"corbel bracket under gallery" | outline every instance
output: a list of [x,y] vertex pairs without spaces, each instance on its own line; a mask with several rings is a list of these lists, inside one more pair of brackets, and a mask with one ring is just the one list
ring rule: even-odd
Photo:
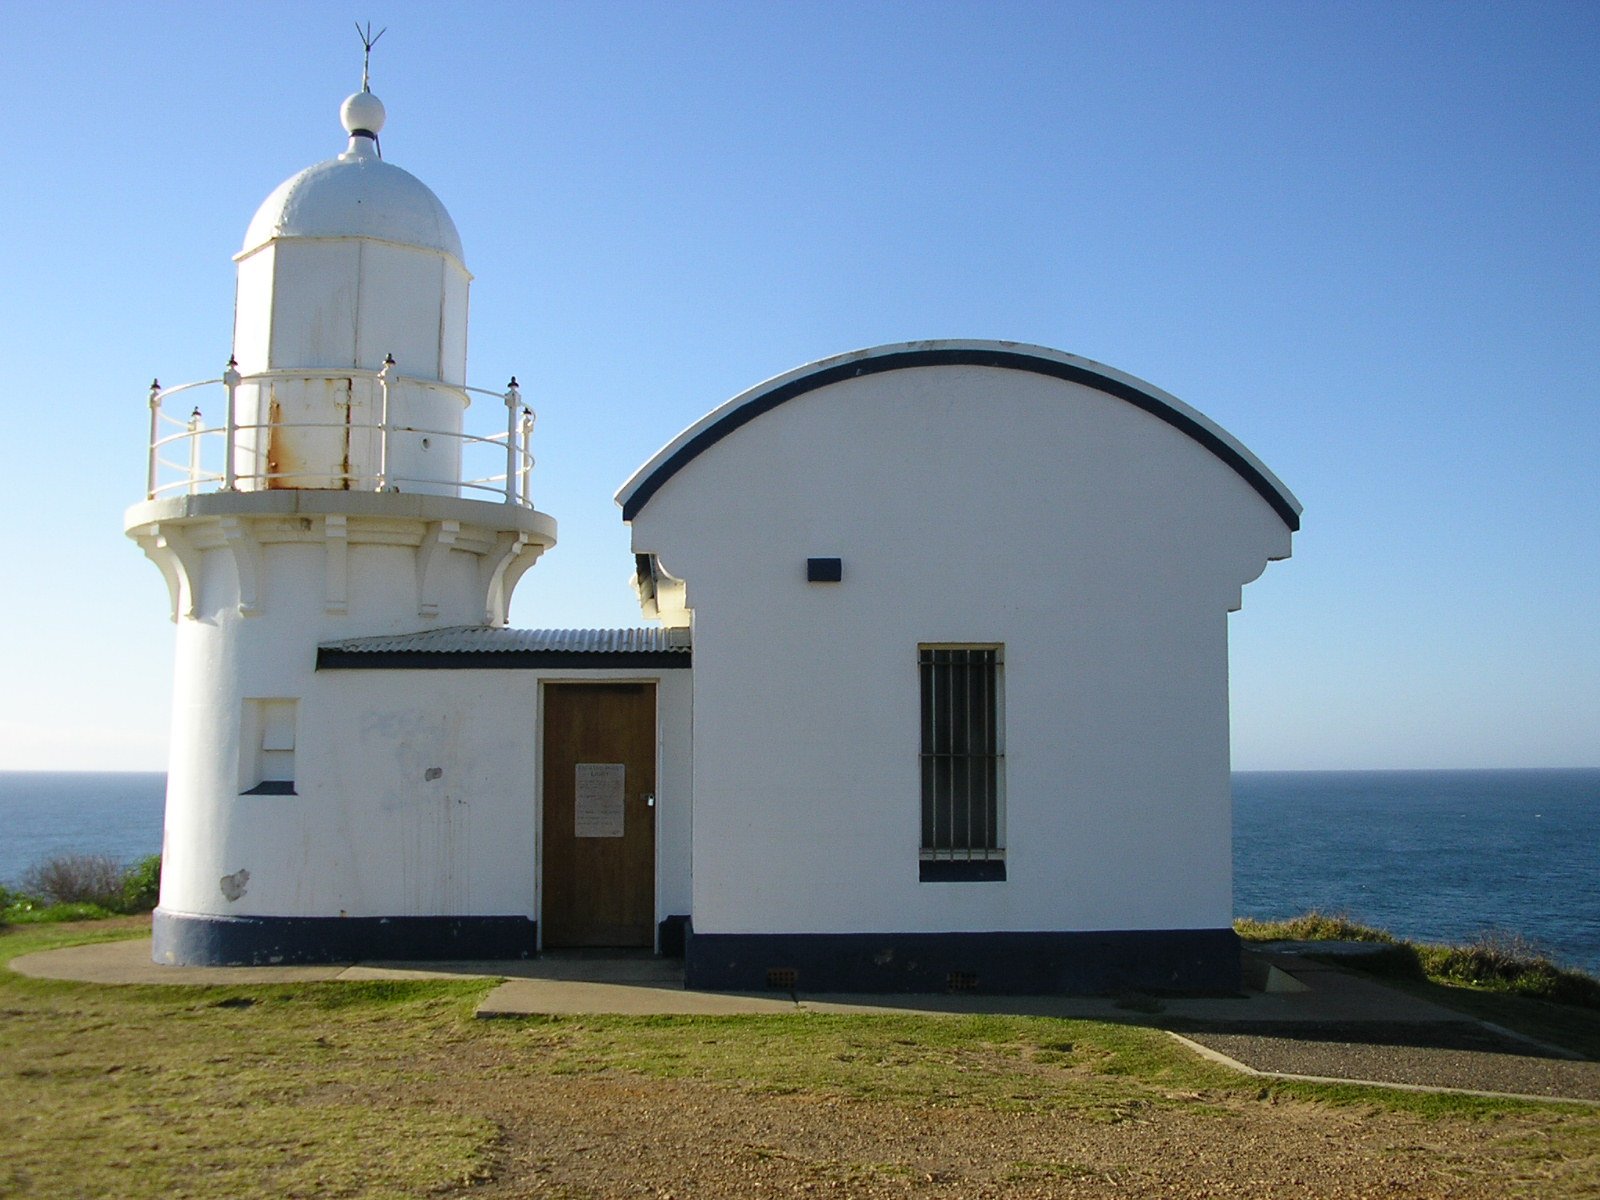
[[498,534],[493,545],[481,562],[481,587],[486,599],[484,619],[490,626],[505,626],[509,618],[509,607],[515,587],[521,577],[538,559],[546,547],[544,542],[535,541],[524,531],[505,531]]
[[133,533],[135,542],[160,571],[168,589],[171,609],[169,618],[175,623],[181,618],[195,619],[197,608],[197,584],[199,577],[200,555],[181,527],[152,523]]
[[419,604],[418,615],[425,618],[438,616],[440,609],[439,595],[445,576],[445,562],[460,533],[460,522],[455,520],[444,520],[430,523],[418,549],[417,570]]
[[238,586],[238,611],[243,616],[258,616],[261,611],[259,590],[261,575],[260,564],[261,554],[260,545],[248,521],[236,516],[223,516],[218,521],[218,528],[233,565]]
[[349,541],[348,518],[342,514],[327,514],[323,520],[325,571],[325,611],[331,615],[342,615],[348,612],[348,545]]

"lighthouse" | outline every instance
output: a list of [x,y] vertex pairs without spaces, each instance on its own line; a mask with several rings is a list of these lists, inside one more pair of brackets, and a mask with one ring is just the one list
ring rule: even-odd
[[[365,81],[340,107],[344,150],[290,177],[269,195],[249,223],[239,254],[232,353],[218,380],[150,390],[151,436],[147,497],[126,513],[125,530],[165,576],[177,629],[171,756],[154,955],[158,962],[204,964],[389,956],[418,958],[531,952],[534,906],[531,887],[473,885],[468,862],[495,833],[461,786],[432,761],[385,778],[363,763],[438,748],[437,715],[373,708],[354,732],[329,720],[343,705],[337,688],[317,675],[319,645],[343,639],[503,627],[517,580],[556,540],[556,523],[531,503],[532,420],[515,379],[498,390],[466,386],[469,275],[456,225],[433,191],[382,155],[386,110]],[[350,777],[361,772],[383,782],[356,787]]]
[[689,986],[744,991],[1229,991],[1239,987],[1239,947],[1232,923],[1227,628],[1246,585],[1291,551],[1302,508],[1290,490],[1232,434],[1152,383],[1072,353],[1014,342],[944,339],[862,349],[794,368],[727,401],[671,439],[618,493],[645,628],[509,629],[506,608],[519,579],[555,541],[555,523],[532,505],[531,415],[515,380],[485,391],[466,384],[468,273],[457,228],[431,189],[384,158],[385,108],[365,86],[341,107],[344,149],[273,190],[250,222],[240,252],[232,357],[217,380],[150,390],[149,491],[125,527],[166,577],[178,630],[163,878],[153,946],[157,962],[194,965],[514,958],[553,951],[646,950],[683,957]]

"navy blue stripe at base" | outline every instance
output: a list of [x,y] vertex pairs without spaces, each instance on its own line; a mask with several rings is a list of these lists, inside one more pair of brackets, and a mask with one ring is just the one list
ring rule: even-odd
[[158,908],[153,919],[153,959],[157,964],[188,966],[273,965],[353,962],[366,960],[409,961],[529,958],[537,952],[537,924],[530,918],[515,916],[335,917],[233,917],[174,913]]
[[686,986],[691,989],[749,992],[775,988],[800,992],[921,993],[972,991],[989,994],[1113,995],[1133,991],[1166,994],[1235,995],[1241,990],[1240,943],[1233,929],[1140,931],[833,934],[702,934],[690,926],[686,949]]

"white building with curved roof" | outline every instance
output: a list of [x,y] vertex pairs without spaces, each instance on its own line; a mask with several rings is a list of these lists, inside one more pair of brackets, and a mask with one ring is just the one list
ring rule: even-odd
[[761,988],[771,970],[824,990],[1105,990],[1129,987],[1224,990],[1238,981],[1232,918],[1226,623],[1244,585],[1288,553],[1301,508],[1282,483],[1229,434],[1175,398],[1122,372],[1061,352],[1007,343],[940,341],[881,347],[821,361],[757,386],[683,431],[618,493],[641,565],[643,596],[671,624],[691,624],[694,638],[693,879],[687,978],[692,986]]
[[157,959],[177,963],[517,957],[568,947],[647,947],[684,958],[690,987],[827,991],[1230,991],[1238,986],[1238,944],[1232,929],[1227,623],[1245,585],[1290,551],[1300,503],[1243,445],[1200,413],[1144,381],[1075,355],[1016,343],[946,340],[878,347],[815,362],[753,387],[671,439],[616,495],[633,537],[641,630],[505,629],[511,589],[555,539],[555,522],[529,502],[530,424],[514,380],[502,394],[466,387],[467,272],[454,223],[428,187],[379,156],[383,107],[365,90],[345,102],[346,151],[285,181],[255,214],[240,254],[234,361],[214,388],[221,412],[163,432],[165,389],[153,388],[150,495],[127,514],[127,530],[166,575],[180,633]]

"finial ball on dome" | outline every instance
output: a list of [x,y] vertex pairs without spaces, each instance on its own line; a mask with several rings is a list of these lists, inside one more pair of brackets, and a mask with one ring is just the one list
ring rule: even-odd
[[363,91],[351,95],[343,102],[340,112],[341,121],[346,132],[353,135],[358,131],[365,131],[375,135],[381,132],[386,118],[386,111],[381,101],[369,91]]

